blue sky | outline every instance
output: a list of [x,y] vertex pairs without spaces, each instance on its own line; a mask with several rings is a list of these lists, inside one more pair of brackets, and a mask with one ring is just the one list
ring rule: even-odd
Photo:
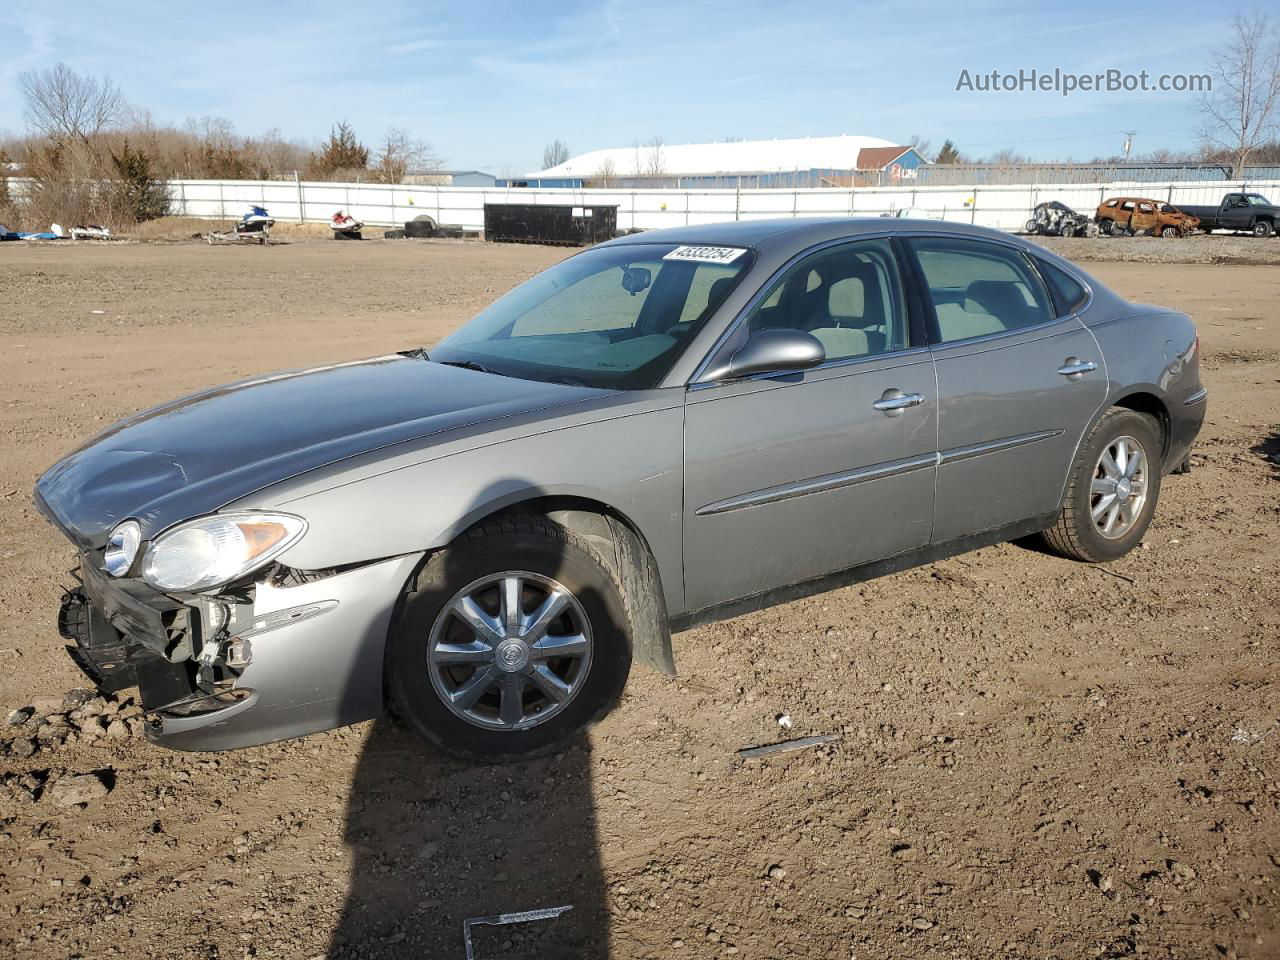
[[81,71],[111,74],[131,100],[165,123],[206,115],[225,116],[244,134],[278,127],[288,136],[315,140],[336,120],[347,119],[370,144],[389,126],[405,127],[432,144],[448,168],[520,173],[540,167],[543,145],[558,136],[577,152],[662,138],[668,144],[722,139],[861,134],[902,141],[916,133],[938,145],[948,136],[972,156],[1009,147],[1038,159],[1082,159],[1120,151],[1124,129],[1138,130],[1134,151],[1194,145],[1197,123],[1191,95],[1144,93],[975,93],[955,91],[958,74],[1038,68],[1090,73],[1107,69],[1202,72],[1211,48],[1225,39],[1234,7],[1183,2],[1117,4],[1088,0],[1038,9],[1022,0],[886,2],[828,3],[685,2],[396,2],[223,3],[206,5],[5,0],[0,6],[0,131],[23,128],[17,73],[61,60]]

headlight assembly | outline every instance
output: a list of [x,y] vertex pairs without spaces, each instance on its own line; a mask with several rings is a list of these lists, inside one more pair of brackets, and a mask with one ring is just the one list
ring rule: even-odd
[[136,520],[126,520],[119,524],[111,531],[104,554],[103,565],[106,572],[115,577],[124,576],[132,566],[141,541],[141,528]]
[[245,512],[214,515],[178,525],[160,536],[147,551],[143,568],[143,579],[158,589],[171,592],[201,592],[233,581],[263,566],[298,540],[305,533],[306,523],[302,518],[285,514]]

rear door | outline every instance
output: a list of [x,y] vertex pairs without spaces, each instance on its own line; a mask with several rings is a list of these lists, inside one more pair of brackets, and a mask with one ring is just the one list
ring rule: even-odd
[[1101,354],[1092,335],[1069,310],[1056,307],[1038,271],[1019,248],[994,241],[948,238],[914,238],[910,242],[933,307],[930,332],[939,393],[939,456],[933,540],[942,542],[1053,513],[1057,508],[1078,440],[1107,393]]
[[1136,208],[1131,218],[1130,225],[1135,232],[1144,231],[1158,232],[1157,227],[1158,218],[1155,206],[1152,202],[1141,201],[1136,204]]
[[908,293],[893,246],[887,240],[869,239],[830,245],[798,261],[762,294],[721,349],[732,353],[754,331],[786,327],[807,331],[824,343],[827,361],[806,371],[691,386],[686,405],[685,571],[688,607],[693,610],[763,593],[928,544],[931,531],[937,431],[937,396],[932,361],[924,341],[918,296],[914,340],[909,319]]

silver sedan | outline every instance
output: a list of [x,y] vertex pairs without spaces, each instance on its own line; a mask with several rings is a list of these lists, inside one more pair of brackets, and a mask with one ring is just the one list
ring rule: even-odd
[[425,740],[469,758],[516,757],[554,748],[616,703],[634,660],[672,674],[671,632],[1015,537],[1040,534],[1054,550],[1083,561],[1112,561],[1135,547],[1152,519],[1164,475],[1185,469],[1206,409],[1193,322],[1171,309],[1129,303],[1053,253],[1004,234],[951,223],[845,219],[738,222],[634,235],[581,252],[512,291],[438,345],[389,356],[257,378],[181,399],[113,426],[53,466],[37,483],[36,502],[79,552],[81,586],[65,598],[58,623],[78,664],[106,691],[139,685],[154,741],[181,749],[231,749],[366,720],[390,706]]

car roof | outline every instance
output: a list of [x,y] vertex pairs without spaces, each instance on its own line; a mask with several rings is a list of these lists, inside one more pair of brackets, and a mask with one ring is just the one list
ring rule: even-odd
[[800,246],[840,237],[864,234],[903,233],[930,233],[998,239],[1007,243],[1016,239],[1006,232],[962,223],[934,220],[881,217],[836,217],[832,218],[780,218],[745,220],[684,226],[646,231],[617,238],[604,245],[647,244],[690,244],[735,246],[756,248],[767,243],[772,246],[778,243]]

